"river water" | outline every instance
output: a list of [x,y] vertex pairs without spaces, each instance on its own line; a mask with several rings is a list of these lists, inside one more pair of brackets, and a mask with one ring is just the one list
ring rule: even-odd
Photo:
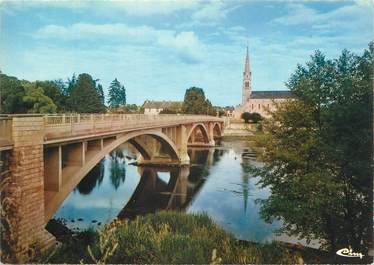
[[[299,242],[295,239],[289,238],[275,234],[275,230],[281,226],[281,222],[266,223],[259,215],[259,205],[254,201],[269,197],[269,190],[260,188],[257,184],[259,178],[248,172],[248,165],[261,165],[252,152],[248,142],[238,140],[221,142],[221,146],[214,148],[190,148],[191,167],[139,167],[132,165],[137,155],[131,146],[124,144],[102,160],[79,184],[70,194],[56,213],[54,218],[63,218],[70,229],[75,230],[81,230],[89,227],[98,228],[109,222],[115,217],[124,218],[133,218],[138,215],[155,212],[161,210],[177,210],[189,212],[205,212],[226,230],[234,234],[237,238],[257,242],[276,240],[286,241],[294,243]],[[241,156],[249,151],[249,156]]]

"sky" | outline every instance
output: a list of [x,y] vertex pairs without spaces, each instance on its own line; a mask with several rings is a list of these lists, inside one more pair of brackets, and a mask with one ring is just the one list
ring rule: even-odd
[[5,74],[28,80],[50,80],[71,78],[73,74],[89,73],[102,84],[106,91],[111,81],[116,78],[125,85],[127,92],[127,103],[141,104],[146,100],[182,100],[186,89],[193,86],[201,87],[214,105],[226,106],[239,104],[241,100],[242,80],[246,47],[248,42],[253,90],[286,90],[285,83],[295,70],[298,63],[305,64],[317,48],[329,58],[337,58],[344,48],[360,55],[373,38],[373,1],[266,1],[212,0],[104,1],[0,1],[0,70]]

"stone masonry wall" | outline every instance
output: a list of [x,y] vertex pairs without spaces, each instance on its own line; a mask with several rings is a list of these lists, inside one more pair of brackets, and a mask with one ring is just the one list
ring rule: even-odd
[[44,176],[43,153],[43,117],[14,117],[13,120],[12,134],[14,145],[10,160],[11,179],[10,182],[10,195],[12,199],[18,202],[17,216],[13,216],[18,225],[15,229],[17,235],[16,254],[20,262],[26,261],[34,255],[36,251],[42,251],[54,242],[54,237],[44,229]]

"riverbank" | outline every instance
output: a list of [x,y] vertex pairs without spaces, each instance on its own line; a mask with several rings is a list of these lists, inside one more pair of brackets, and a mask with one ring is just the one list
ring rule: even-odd
[[262,263],[293,264],[303,262],[302,251],[285,247],[278,243],[262,244],[236,240],[233,235],[225,231],[214,222],[206,214],[188,214],[177,212],[161,212],[140,217],[132,221],[123,221],[115,220],[103,228],[100,233],[92,229],[72,235],[69,240],[65,237],[62,244],[52,252],[37,261],[43,263],[96,263],[100,262],[116,264],[123,263],[192,263],[196,264],[205,263]]
[[243,121],[239,120],[230,120],[226,125],[224,132],[224,136],[229,137],[242,137],[251,136],[253,135],[260,130],[260,124],[258,123],[244,123]]

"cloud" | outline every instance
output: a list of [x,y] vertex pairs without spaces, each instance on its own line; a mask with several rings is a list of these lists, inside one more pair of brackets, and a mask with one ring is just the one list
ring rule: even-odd
[[105,12],[108,13],[112,13],[117,11],[132,16],[151,16],[160,15],[162,16],[175,14],[179,12],[188,11],[192,12],[191,18],[202,22],[217,21],[226,17],[227,13],[233,10],[229,1],[215,0],[206,1],[208,0],[131,0],[119,1],[115,0],[111,1],[84,0],[64,1],[38,0],[30,1],[14,0],[3,2],[3,5],[9,11],[15,11],[34,8],[34,9],[45,8],[71,9],[76,11],[89,10],[98,14]]
[[228,16],[230,12],[234,11],[238,7],[243,4],[235,1],[211,0],[209,1],[199,1],[199,5],[195,8],[191,10],[190,20],[175,26],[178,28],[192,28],[196,27],[205,26],[213,27],[223,23]]
[[135,26],[131,27],[123,23],[107,24],[76,23],[68,26],[50,25],[45,26],[39,29],[34,36],[35,37],[41,39],[61,39],[67,41],[76,41],[81,40],[86,41],[91,40],[96,41],[104,38],[110,41],[116,41],[120,43],[134,43],[146,45],[154,45],[156,44],[170,49],[170,51],[178,55],[180,59],[186,63],[197,63],[202,60],[204,45],[193,31],[184,31],[178,32],[171,30],[156,29],[149,26]]
[[278,17],[272,20],[271,22],[276,24],[287,25],[291,25],[308,24],[313,23],[318,15],[316,11],[316,10],[307,7],[302,4],[297,4],[291,3],[293,4],[288,4],[288,8],[287,8],[289,13],[287,15]]
[[191,31],[186,32],[182,32],[178,34],[172,35],[169,34],[158,37],[158,43],[165,46],[170,48],[176,50],[180,56],[185,62],[190,63],[196,63],[200,61],[203,56],[204,46],[199,40],[195,33]]
[[66,1],[36,0],[31,1],[21,0],[9,0],[3,2],[3,5],[9,8],[17,10],[21,9],[34,8],[48,7],[70,9],[74,9],[78,8],[83,9],[93,9],[102,6],[110,6],[114,9],[120,9],[128,14],[136,16],[164,15],[183,10],[195,8],[203,1],[199,0],[133,0],[119,1],[115,0],[111,1],[83,0]]
[[[286,33],[282,44],[290,50],[294,49],[311,51],[312,52],[317,49],[321,50],[331,56],[338,56],[341,50],[346,48],[354,52],[362,53],[362,47],[366,47],[369,41],[373,39],[373,2],[365,1],[357,1],[353,2],[349,2],[334,9],[325,12],[312,8],[306,4],[297,4],[293,3],[287,4],[288,13],[272,20],[269,24],[276,27],[279,30]],[[277,38],[279,42],[283,38]]]
[[34,36],[43,39],[54,38],[68,40],[77,40],[82,39],[82,40],[102,38],[102,37],[106,38],[110,37],[114,39],[125,39],[128,41],[151,41],[160,36],[173,34],[173,31],[165,30],[157,30],[149,26],[137,26],[131,27],[123,23],[103,24],[76,23],[68,26],[52,25],[47,25],[39,29]]
[[192,14],[191,19],[196,20],[203,22],[216,21],[226,18],[227,14],[230,10],[227,8],[227,4],[226,4],[222,1],[210,1],[203,6],[202,6]]
[[195,9],[201,4],[201,1],[195,0],[166,0],[162,1],[148,0],[128,0],[126,1],[116,1],[112,2],[113,7],[118,8],[130,15],[139,16],[165,15],[172,14],[179,11]]
[[356,30],[360,27],[368,28],[372,27],[373,11],[372,13],[373,4],[368,1],[357,1],[350,4],[342,6],[327,12],[320,12],[303,4],[298,4],[292,3],[287,5],[288,13],[287,15],[276,18],[271,21],[272,24],[277,24],[287,26],[304,25],[308,25],[315,29],[329,29],[329,32],[340,30]]

